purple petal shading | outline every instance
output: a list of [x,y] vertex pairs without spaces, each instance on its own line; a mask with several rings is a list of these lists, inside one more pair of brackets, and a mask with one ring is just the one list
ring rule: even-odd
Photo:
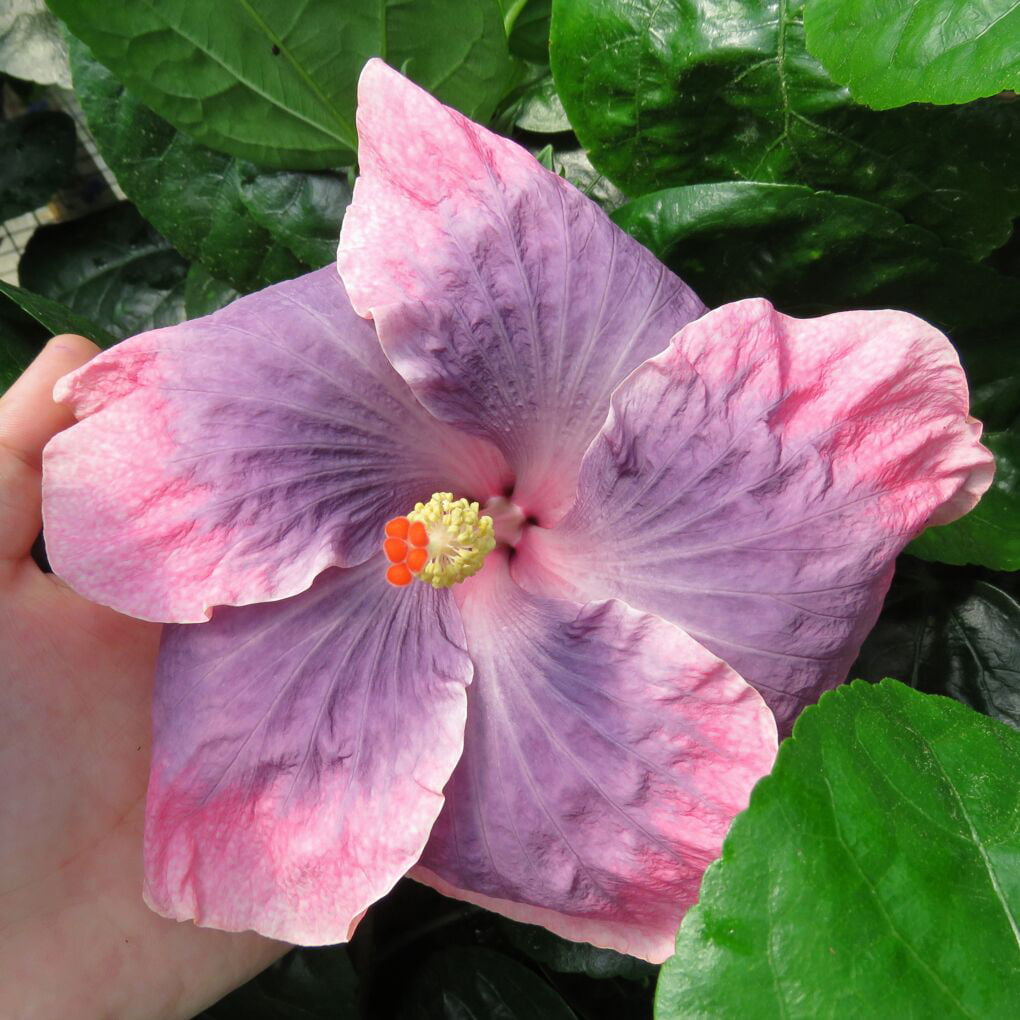
[[669,350],[640,368],[618,389],[605,427],[584,458],[575,506],[555,530],[531,529],[514,565],[516,578],[531,589],[577,598],[616,596],[676,623],[726,661],[762,693],[786,731],[800,708],[843,680],[881,606],[899,550],[928,523],[951,521],[972,507],[991,481],[993,458],[979,442],[980,424],[967,417],[968,389],[956,355],[942,333],[901,311],[849,312],[808,320],[788,318],[757,298],[716,309],[678,334]]
[[360,176],[342,226],[339,267],[357,311],[374,317],[387,355],[425,405],[439,418],[495,443],[518,476],[514,502],[549,524],[572,502],[580,457],[604,420],[613,388],[646,358],[662,350],[673,333],[705,310],[692,291],[567,182],[544,169],[525,149],[482,128],[449,109],[377,59],[366,64],[359,87]]
[[206,625],[167,628],[161,652],[154,705],[154,744],[145,833],[146,900],[165,916],[228,930],[250,929],[286,941],[309,945],[347,941],[365,909],[387,891],[417,859],[444,800],[441,791],[461,753],[471,667],[452,597],[422,584],[398,592],[386,583],[377,562],[327,572],[300,596],[263,606],[218,609]]
[[614,600],[584,605],[529,595],[510,580],[505,553],[496,552],[458,598],[476,677],[470,692],[464,755],[446,789],[447,803],[413,876],[446,892],[518,919],[543,924],[559,934],[659,961],[670,955],[681,915],[695,901],[704,868],[717,856],[731,818],[745,807],[753,783],[770,769],[776,748],[775,722],[763,701],[736,673],[676,627]]
[[140,335],[104,353],[57,385],[57,399],[69,404],[83,421],[55,438],[45,450],[44,503],[47,549],[55,571],[82,595],[139,618],[178,622],[202,622],[213,605],[268,601],[297,594],[328,566],[357,564],[376,551],[384,522],[438,490],[454,489],[461,495],[483,499],[505,486],[507,470],[496,449],[436,421],[420,405],[380,351],[373,327],[355,314],[334,269],[327,268],[239,300],[212,316]]

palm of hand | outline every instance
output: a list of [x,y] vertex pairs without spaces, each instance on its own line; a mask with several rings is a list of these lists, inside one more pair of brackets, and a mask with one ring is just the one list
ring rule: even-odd
[[269,963],[286,948],[250,933],[233,935],[169,921],[150,912],[142,900],[142,830],[149,755],[149,706],[159,627],[126,618],[82,599],[34,565],[28,553],[39,524],[39,455],[46,439],[72,419],[48,397],[55,379],[89,358],[95,349],[80,338],[63,337],[52,343],[0,404],[0,775],[4,779],[0,808],[0,1015],[23,1018],[63,1016],[188,1017]]

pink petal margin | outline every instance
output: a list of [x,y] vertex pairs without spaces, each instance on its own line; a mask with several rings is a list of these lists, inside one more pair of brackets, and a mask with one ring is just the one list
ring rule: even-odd
[[637,609],[662,615],[730,664],[765,696],[785,735],[801,708],[843,681],[882,604],[898,553],[926,525],[951,521],[972,508],[993,479],[994,459],[979,441],[982,426],[968,415],[968,387],[956,353],[943,334],[917,317],[898,311],[856,311],[803,320],[778,314],[766,300],[752,299],[715,309],[676,335],[669,349],[640,367],[616,391],[608,421],[584,457],[576,504],[554,529],[529,529],[514,561],[514,576],[532,591],[574,598],[620,597]]
[[318,573],[333,565],[350,566],[378,554],[382,524],[440,490],[483,501],[507,484],[507,469],[496,449],[433,419],[383,356],[372,325],[355,314],[333,266],[246,296],[210,316],[142,334],[113,347],[59,382],[54,395],[82,420],[50,441],[44,455],[44,515],[47,549],[55,572],[82,595],[133,616],[163,622],[203,622],[215,605],[242,605],[286,598],[306,589]]
[[514,502],[545,525],[554,522],[572,503],[580,459],[605,418],[612,389],[635,367],[664,348],[670,336],[705,310],[691,290],[572,185],[540,165],[526,149],[483,128],[443,105],[378,59],[365,65],[358,90],[359,176],[341,231],[338,265],[356,310],[374,318],[385,353],[425,406],[439,419],[489,441],[503,452],[515,475]]
[[219,608],[207,624],[166,628],[156,680],[153,757],[145,824],[145,897],[151,908],[168,917],[232,931],[249,929],[289,942],[315,946],[348,940],[362,915],[417,861],[444,800],[442,791],[462,751],[467,687],[473,673],[452,596],[423,585],[397,591],[384,580],[382,564],[370,562],[356,568],[327,570],[308,591],[290,599],[258,606]]
[[505,554],[496,551],[481,572],[456,593],[476,677],[469,693],[464,753],[445,789],[446,803],[413,876],[437,889],[520,920],[542,924],[558,934],[661,962],[671,953],[682,914],[695,902],[705,867],[717,857],[732,818],[745,807],[753,784],[771,768],[778,743],[774,719],[758,694],[724,663],[675,626],[613,600],[583,604],[529,595],[510,578]]

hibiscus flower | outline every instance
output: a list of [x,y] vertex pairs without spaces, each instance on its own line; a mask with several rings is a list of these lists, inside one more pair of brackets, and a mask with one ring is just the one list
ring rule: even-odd
[[241,299],[213,316],[133,337],[60,382],[56,393],[82,420],[50,443],[45,456],[45,530],[54,570],[83,595],[138,617],[166,622],[156,684],[145,846],[147,902],[166,916],[313,945],[348,939],[365,910],[406,873],[445,892],[574,938],[662,961],[733,816],[773,761],[777,738],[802,706],[842,680],[878,611],[900,548],[924,526],[966,513],[989,483],[993,466],[968,413],[965,381],[952,347],[932,326],[899,311],[850,312],[801,322],[752,299],[707,312],[692,292],[578,192],[519,147],[446,108],[378,60],[366,66],[359,90],[360,178],[342,228],[338,265]]

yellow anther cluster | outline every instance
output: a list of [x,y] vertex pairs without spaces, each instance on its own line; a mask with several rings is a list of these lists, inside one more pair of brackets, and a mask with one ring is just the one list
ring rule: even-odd
[[495,546],[492,517],[479,514],[479,504],[462,498],[454,501],[452,493],[434,493],[428,503],[417,503],[407,517],[410,522],[421,521],[429,535],[428,560],[417,576],[437,588],[447,588],[475,574],[482,568],[485,557]]

